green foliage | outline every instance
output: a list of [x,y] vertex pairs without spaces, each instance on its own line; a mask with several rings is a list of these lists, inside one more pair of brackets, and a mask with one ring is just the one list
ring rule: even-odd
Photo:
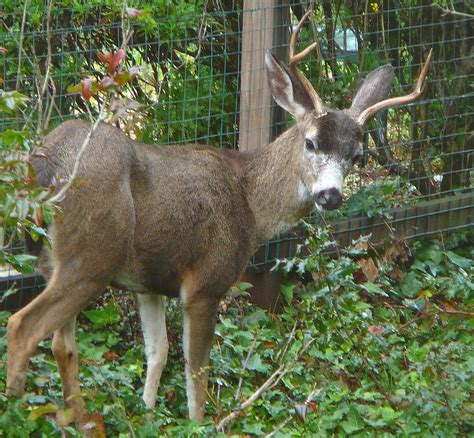
[[[88,409],[97,425],[102,423],[108,436],[127,436],[132,429],[136,436],[225,436],[215,430],[215,423],[237,408],[268,380],[275,376],[266,390],[223,430],[236,435],[261,435],[281,427],[276,436],[444,436],[465,435],[472,427],[473,405],[470,398],[474,359],[472,328],[473,272],[471,235],[464,233],[447,240],[416,243],[414,264],[402,277],[393,275],[397,267],[395,261],[381,255],[375,262],[379,274],[369,282],[361,276],[371,251],[362,241],[333,259],[320,249],[333,247],[328,230],[308,228],[307,255],[279,262],[287,271],[300,271],[302,280],[289,283],[283,287],[284,310],[276,315],[250,305],[245,298],[247,283],[234,289],[222,305],[211,355],[212,364],[206,422],[199,424],[186,420],[186,395],[180,337],[181,313],[176,301],[168,304],[168,325],[171,348],[159,391],[156,410],[146,411],[140,398],[144,380],[142,343],[134,308],[130,301],[118,296],[85,313],[78,330],[82,388]],[[50,435],[61,433],[54,418],[68,414],[62,407],[60,383],[55,363],[49,351],[50,341],[44,341],[33,359],[28,378],[26,395],[21,400],[7,400],[4,395],[5,367],[0,367],[0,433],[5,436]],[[0,314],[0,360],[6,360],[4,328],[6,312]],[[66,429],[73,436],[78,433],[72,425]]]
[[[35,258],[24,254],[13,254],[5,248],[20,237],[23,232],[28,231],[34,240],[45,238],[46,234],[40,226],[50,221],[53,207],[44,205],[43,201],[50,192],[42,188],[36,187],[34,179],[35,175],[34,170],[30,162],[30,142],[29,135],[26,131],[4,130],[0,135],[0,264],[10,264],[18,271],[28,273],[33,271],[31,263]],[[5,92],[0,89],[0,111],[15,112],[25,105],[27,97],[17,92]]]

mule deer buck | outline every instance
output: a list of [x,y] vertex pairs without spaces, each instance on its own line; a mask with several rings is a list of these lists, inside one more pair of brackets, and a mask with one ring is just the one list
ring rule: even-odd
[[[165,297],[180,298],[184,314],[183,342],[189,418],[203,420],[208,378],[208,364],[219,300],[243,272],[257,244],[294,224],[314,207],[331,210],[341,206],[344,177],[362,155],[362,128],[378,111],[417,100],[425,85],[430,56],[424,65],[414,92],[407,96],[387,99],[394,73],[389,64],[370,73],[360,87],[349,110],[327,109],[309,82],[295,66],[314,48],[315,44],[295,54],[296,39],[307,13],[291,36],[289,65],[284,65],[268,50],[264,57],[272,95],[279,105],[295,117],[297,123],[272,143],[252,152],[242,153],[195,145],[153,147],[132,140],[116,128],[104,123],[96,130],[81,162],[78,176],[82,181],[80,187],[69,191],[59,204],[63,212],[50,227],[51,248],[42,248],[39,258],[40,266],[48,281],[46,289],[36,299],[12,316],[8,323],[8,368],[7,387],[10,395],[20,396],[24,390],[28,362],[39,342],[53,332],[52,347],[62,381],[65,403],[79,420],[84,411],[84,403],[80,395],[75,329],[76,316],[110,284],[136,293],[146,346],[147,370],[143,397],[147,408],[153,408],[160,378],[167,359],[168,345],[165,318]],[[38,184],[45,186],[68,176],[90,127],[85,121],[67,121],[54,130],[44,139],[44,157],[35,160]]]

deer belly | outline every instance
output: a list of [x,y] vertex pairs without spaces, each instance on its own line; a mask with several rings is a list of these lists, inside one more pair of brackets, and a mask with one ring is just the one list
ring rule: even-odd
[[159,277],[146,275],[147,279],[140,279],[126,272],[122,272],[115,277],[111,283],[112,286],[132,292],[147,294],[158,294],[173,298],[179,297],[180,283],[178,276],[169,276]]

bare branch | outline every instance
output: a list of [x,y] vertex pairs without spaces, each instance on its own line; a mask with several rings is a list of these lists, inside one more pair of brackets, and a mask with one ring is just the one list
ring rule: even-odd
[[219,432],[225,427],[225,425],[239,416],[241,412],[254,403],[265,391],[269,389],[273,382],[279,377],[281,378],[282,373],[286,374],[285,370],[285,366],[283,363],[254,393],[229,414],[225,417],[218,423],[216,427]]
[[459,12],[453,9],[444,8],[440,5],[434,5],[437,6],[442,12],[442,16],[450,15],[454,15],[468,18],[472,19],[474,16],[473,14],[463,13],[464,12]]
[[255,336],[253,341],[250,347],[247,355],[242,367],[241,375],[236,392],[234,396],[234,400],[238,400],[238,399],[240,395],[241,385],[242,387],[244,373],[247,367],[248,363],[249,360],[255,348],[257,341],[257,336]]
[[74,167],[72,172],[67,182],[55,195],[48,199],[47,203],[57,203],[63,200],[66,193],[72,186],[77,176],[82,157],[89,144],[92,137],[101,122],[106,119],[106,114],[105,105],[103,105],[98,117],[92,125],[84,140],[84,141],[80,148],[76,157]]
[[[270,390],[276,386],[286,374],[294,369],[294,365],[298,359],[309,347],[313,343],[313,339],[310,339],[307,343],[303,345],[299,351],[295,353],[295,357],[291,358],[288,362],[283,362],[284,354],[280,356],[282,361],[278,369],[249,397],[218,423],[216,427],[218,431],[221,431],[228,423],[236,418],[246,409],[250,406],[267,391]],[[296,324],[284,348],[285,354],[292,339],[294,339],[294,332]]]

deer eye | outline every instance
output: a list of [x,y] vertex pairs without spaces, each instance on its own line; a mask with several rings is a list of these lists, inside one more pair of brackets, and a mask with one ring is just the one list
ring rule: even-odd
[[316,149],[315,143],[310,139],[306,139],[305,142],[305,148],[309,151],[315,151]]

